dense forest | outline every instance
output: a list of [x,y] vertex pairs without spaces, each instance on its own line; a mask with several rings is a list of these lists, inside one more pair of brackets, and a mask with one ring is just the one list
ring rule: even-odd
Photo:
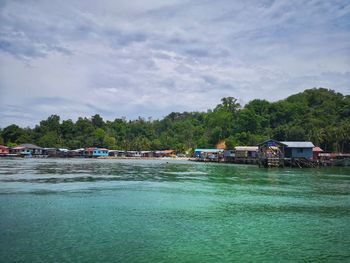
[[53,115],[42,121],[33,128],[22,128],[14,124],[0,130],[0,144],[11,146],[23,143],[32,143],[45,147],[69,148],[73,149],[90,146],[106,147],[110,149],[143,150],[174,149],[181,152],[189,151],[199,147],[203,148],[214,147],[219,143],[229,148],[239,145],[254,145],[269,138],[292,141],[299,140],[308,140],[328,151],[350,152],[350,95],[345,96],[332,90],[321,88],[315,88],[290,96],[283,100],[273,102],[257,99],[251,101],[243,107],[232,97],[223,98],[215,108],[206,112],[173,112],[161,120],[146,120],[142,118],[135,120],[127,120],[123,118],[118,118],[113,121],[105,121],[98,113],[90,118],[80,118],[75,122],[69,119],[61,121],[59,116]]

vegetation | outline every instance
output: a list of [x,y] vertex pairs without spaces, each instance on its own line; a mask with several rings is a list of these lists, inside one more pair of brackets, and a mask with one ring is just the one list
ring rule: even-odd
[[118,118],[113,121],[104,121],[98,113],[90,118],[80,118],[75,122],[69,119],[61,121],[59,116],[53,115],[33,128],[22,128],[14,124],[0,130],[0,142],[10,146],[22,143],[34,143],[44,147],[70,148],[72,149],[90,146],[106,147],[112,149],[140,150],[175,149],[182,152],[199,147],[215,147],[218,142],[225,142],[227,147],[231,148],[237,145],[254,145],[266,139],[271,138],[278,140],[310,140],[327,151],[350,151],[350,96],[337,93],[331,90],[321,88],[306,90],[280,101],[272,102],[256,99],[251,101],[242,108],[233,97],[223,98],[220,104],[213,109],[206,112],[173,112],[161,120],[146,120],[142,118],[128,121],[124,119]]

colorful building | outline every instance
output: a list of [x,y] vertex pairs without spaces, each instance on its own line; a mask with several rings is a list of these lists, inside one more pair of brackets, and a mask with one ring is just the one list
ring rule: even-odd
[[281,142],[284,146],[285,156],[287,158],[301,158],[312,159],[313,157],[313,148],[315,147],[313,143],[312,142],[304,141],[281,141],[280,144]]
[[38,156],[46,154],[44,148],[38,146],[33,144],[21,144],[11,149],[10,148],[10,153],[23,156]]
[[153,153],[154,157],[171,157],[176,155],[176,151],[174,150],[159,150],[161,151],[156,151]]
[[9,148],[3,145],[0,145],[0,155],[7,155],[11,152],[9,152]]
[[234,146],[235,158],[258,158],[258,147],[256,146],[236,146],[235,148]]
[[323,152],[323,150],[319,147],[315,147],[312,149],[313,153],[313,158],[314,160],[318,160],[319,158],[319,154]]
[[198,159],[205,160],[214,161],[218,161],[224,158],[224,149],[195,149],[194,153],[194,157]]
[[259,166],[270,167],[278,167],[287,165],[299,167],[312,167],[313,165],[312,161],[313,153],[312,149],[315,147],[312,142],[302,141],[277,141],[271,139],[258,144],[259,150]]
[[88,157],[105,157],[109,156],[108,152],[109,150],[105,148],[89,147],[90,148],[86,148],[85,152],[85,156]]
[[277,141],[271,139],[258,144],[259,150],[259,154],[270,158],[274,157],[279,158],[301,158],[312,159],[313,155],[313,148],[315,147],[312,142],[304,141]]

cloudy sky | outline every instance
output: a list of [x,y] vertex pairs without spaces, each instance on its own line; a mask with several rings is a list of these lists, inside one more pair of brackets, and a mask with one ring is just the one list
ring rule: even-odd
[[274,101],[311,87],[327,87],[346,94],[350,94],[350,0],[295,0],[291,1],[253,0],[249,1],[219,0],[212,1],[202,0],[88,0],[6,1],[0,0],[0,128],[14,123],[24,126],[32,126],[52,114],[59,114],[63,119],[90,116],[97,113],[110,120],[123,116],[132,119],[138,116],[160,118],[173,111],[194,111],[212,108],[225,96],[234,96],[243,104],[254,98],[262,98]]

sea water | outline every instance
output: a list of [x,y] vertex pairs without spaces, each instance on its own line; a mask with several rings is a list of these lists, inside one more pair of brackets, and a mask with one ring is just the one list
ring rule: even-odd
[[1,159],[0,160],[0,262],[262,262],[300,261],[313,262],[350,262],[350,168],[293,169],[266,169],[255,166],[226,164],[196,163],[185,161],[145,160],[50,159]]

